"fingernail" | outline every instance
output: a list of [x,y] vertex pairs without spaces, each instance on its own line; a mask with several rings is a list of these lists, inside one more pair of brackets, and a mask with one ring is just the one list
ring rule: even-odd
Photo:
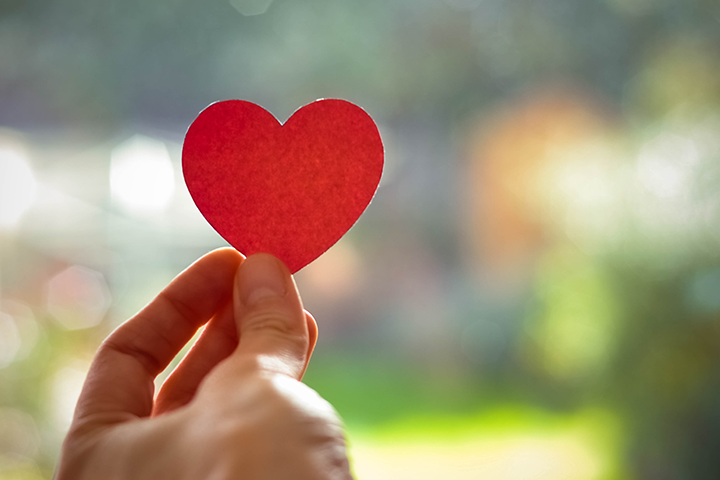
[[241,301],[248,306],[253,305],[264,299],[284,296],[286,292],[286,284],[285,273],[279,260],[268,254],[261,254],[248,257],[242,265],[239,272],[238,285]]

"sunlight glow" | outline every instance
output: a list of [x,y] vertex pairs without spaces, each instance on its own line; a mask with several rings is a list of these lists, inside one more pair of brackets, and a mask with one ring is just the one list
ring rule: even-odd
[[172,201],[175,190],[175,179],[173,166],[167,148],[163,142],[147,137],[137,135],[117,146],[112,152],[111,159],[110,182],[112,198],[122,207],[130,213],[138,214],[161,213]]
[[694,143],[679,136],[668,134],[662,134],[644,146],[638,159],[637,176],[646,189],[660,198],[674,198],[687,194],[691,186],[695,169],[699,163],[699,156],[698,151]]
[[0,306],[0,368],[7,365],[11,362],[25,359],[29,356],[36,344],[39,336],[39,328],[32,311],[28,306],[14,300],[2,299]]
[[56,372],[52,380],[52,396],[53,400],[52,404],[54,420],[58,428],[65,430],[68,428],[72,420],[74,410],[89,368],[89,364],[80,360],[75,360],[69,365],[62,368]]
[[37,184],[23,152],[10,149],[0,149],[0,227],[9,227],[14,225],[34,201],[37,191]]

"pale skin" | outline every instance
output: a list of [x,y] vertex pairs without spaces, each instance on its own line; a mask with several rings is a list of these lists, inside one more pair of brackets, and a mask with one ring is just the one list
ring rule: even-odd
[[[198,480],[351,480],[342,425],[332,406],[311,389],[300,382],[314,348],[318,330],[314,319],[304,308],[292,277],[283,263],[266,253],[245,258],[233,249],[219,249],[204,256],[173,280],[167,288],[139,313],[116,329],[101,345],[90,368],[63,448],[56,480]],[[154,380],[201,327],[208,324],[199,339],[155,395]]]

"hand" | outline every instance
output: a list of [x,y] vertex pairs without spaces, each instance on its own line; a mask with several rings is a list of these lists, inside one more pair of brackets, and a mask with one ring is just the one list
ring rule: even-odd
[[[114,331],[100,347],[88,373],[63,449],[57,473],[57,480],[161,480],[165,479],[250,480],[346,480],[351,479],[342,426],[332,407],[301,381],[317,338],[317,326],[311,315],[304,311],[293,278],[281,262],[268,254],[258,254],[245,259],[233,249],[220,249],[203,257],[181,274],[141,312]],[[195,345],[166,381],[154,399],[154,379],[208,319],[207,326]]]

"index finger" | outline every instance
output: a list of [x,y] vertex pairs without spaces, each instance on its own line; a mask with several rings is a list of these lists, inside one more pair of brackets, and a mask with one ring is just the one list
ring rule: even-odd
[[235,249],[226,248],[213,251],[201,258],[175,278],[155,299],[136,315],[118,328],[103,342],[91,366],[76,408],[75,420],[97,414],[109,414],[118,420],[128,416],[141,417],[150,415],[152,411],[155,378],[170,362],[201,326],[226,304],[232,300],[233,278],[243,258]]

